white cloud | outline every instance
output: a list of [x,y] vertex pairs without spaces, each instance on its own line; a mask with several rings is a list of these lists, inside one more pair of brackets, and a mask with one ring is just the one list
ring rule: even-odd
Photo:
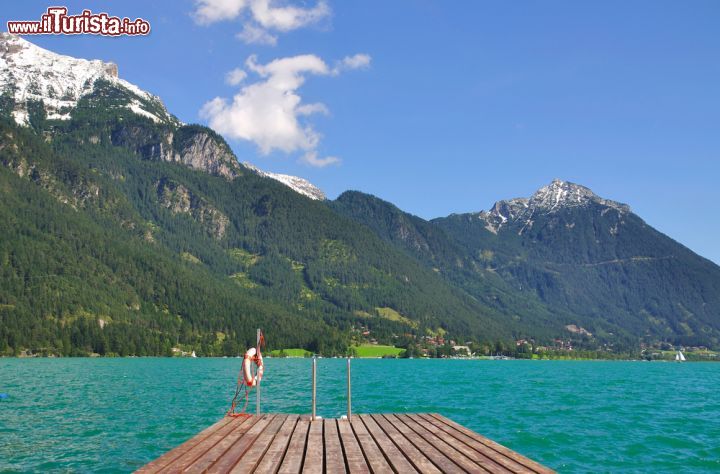
[[303,8],[291,6],[273,7],[274,0],[250,0],[250,8],[254,20],[263,27],[269,29],[275,29],[281,31],[288,31],[303,27],[316,22],[330,14],[330,10],[326,2],[321,0],[312,8]]
[[[322,167],[340,162],[339,158],[332,156],[319,158],[317,150],[322,137],[308,121],[309,117],[318,114],[329,114],[328,108],[322,103],[303,103],[298,91],[310,75],[333,76],[337,74],[336,68],[331,69],[319,56],[309,54],[276,59],[266,64],[259,64],[255,55],[246,59],[245,68],[258,76],[258,80],[241,88],[231,101],[218,97],[208,102],[201,108],[200,115],[216,131],[230,138],[249,141],[257,145],[261,153],[266,155],[276,150],[288,153],[303,151],[302,161],[312,166]],[[234,69],[227,77],[239,78],[243,69]],[[369,64],[369,55],[355,55],[368,57],[360,63]]]
[[240,68],[235,68],[227,73],[225,77],[225,81],[228,85],[235,86],[240,84],[247,76],[246,72]]
[[366,54],[357,54],[353,56],[347,56],[341,60],[337,62],[333,70],[333,74],[338,74],[343,71],[348,70],[359,69],[363,69],[369,67],[371,61],[371,57]]
[[318,113],[325,115],[329,115],[329,111],[325,105],[321,103],[313,103],[309,104],[302,105],[297,107],[296,111],[297,115],[306,116]]
[[277,36],[270,33],[266,30],[251,23],[246,23],[243,27],[242,31],[236,34],[236,38],[240,39],[247,44],[257,44],[275,46],[278,40]]
[[247,43],[275,45],[278,37],[270,32],[274,31],[286,32],[307,26],[329,16],[331,12],[326,0],[318,0],[314,7],[299,7],[291,5],[278,5],[278,0],[196,0],[193,15],[197,24],[206,25],[221,21],[241,19],[244,27],[236,36]]
[[194,13],[194,17],[196,22],[203,25],[208,25],[217,22],[238,17],[247,6],[246,0],[196,0],[196,9]]
[[305,153],[301,159],[301,161],[311,166],[318,167],[323,167],[334,164],[339,164],[341,160],[338,158],[333,156],[329,156],[324,158],[317,158],[317,152],[313,151],[310,151]]

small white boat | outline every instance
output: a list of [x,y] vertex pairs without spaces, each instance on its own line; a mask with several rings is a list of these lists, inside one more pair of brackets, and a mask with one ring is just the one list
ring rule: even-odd
[[675,358],[675,361],[681,362],[686,360],[682,352],[683,351],[677,351]]
[[196,351],[192,351],[191,355],[189,356],[192,358],[197,358],[197,356],[195,352]]

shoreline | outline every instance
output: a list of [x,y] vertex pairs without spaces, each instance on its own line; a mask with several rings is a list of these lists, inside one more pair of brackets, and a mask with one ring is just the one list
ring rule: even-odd
[[[490,357],[455,357],[433,358],[426,357],[418,358],[384,357],[358,357],[354,356],[350,359],[369,360],[424,360],[447,361],[461,361],[504,362],[524,361],[533,362],[564,361],[571,362],[649,362],[672,363],[681,363],[674,360],[660,359],[651,360],[640,358],[570,358],[566,357],[556,358],[513,358],[497,359]],[[179,360],[208,359],[242,359],[242,356],[210,356],[184,357],[173,357],[152,355],[154,356],[0,356],[0,359],[14,360],[35,359],[110,359],[156,359]],[[688,359],[682,363],[688,363],[720,362],[718,358],[706,358],[702,359]],[[287,357],[265,356],[266,359],[312,359],[312,357],[286,356]],[[331,356],[319,356],[318,359],[346,359],[349,357]]]

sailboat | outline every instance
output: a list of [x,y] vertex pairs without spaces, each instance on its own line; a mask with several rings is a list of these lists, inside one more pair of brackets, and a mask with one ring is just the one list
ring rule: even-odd
[[675,361],[681,362],[686,360],[682,352],[683,351],[677,351],[675,358]]

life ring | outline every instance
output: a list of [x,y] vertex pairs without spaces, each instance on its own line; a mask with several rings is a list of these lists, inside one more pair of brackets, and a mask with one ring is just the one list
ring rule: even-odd
[[[264,367],[261,353],[254,348],[251,348],[246,351],[242,365],[245,384],[249,387],[254,387],[262,378],[264,370]],[[252,372],[252,365],[253,361],[257,367],[257,371],[254,376]]]

